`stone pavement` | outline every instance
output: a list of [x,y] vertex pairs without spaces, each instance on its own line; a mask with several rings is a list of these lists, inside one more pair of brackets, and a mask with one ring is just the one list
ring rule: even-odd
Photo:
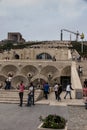
[[66,105],[65,107],[59,106],[61,107],[56,106],[42,105],[36,105],[29,107],[25,107],[25,105],[22,107],[20,107],[16,104],[0,104],[0,130],[37,130],[37,128],[40,124],[41,123],[39,119],[40,116],[43,116],[44,117],[48,115],[49,114],[55,114],[60,115],[64,117],[68,120],[68,113]]
[[61,99],[62,99],[59,103],[56,99],[55,101],[55,96],[53,91],[48,97],[48,100],[42,99],[42,100],[37,102],[37,104],[49,104],[51,106],[58,106],[59,109],[60,106],[64,107],[66,106],[67,107],[68,115],[67,114],[68,118],[68,130],[87,130],[87,110],[85,108],[84,104],[84,100],[82,99],[75,99],[74,91],[72,91],[72,100],[71,98],[70,100],[68,95],[66,99],[64,99],[65,92],[64,91],[61,95]]
[[68,106],[68,113],[69,117],[68,122],[68,130],[87,130],[87,109],[83,109],[85,108],[82,106]]
[[25,107],[25,105],[22,106],[24,107],[19,107],[18,104],[0,104],[0,130],[37,130],[38,125],[40,125],[39,117],[42,116],[44,117],[48,115],[49,114],[56,114],[65,117],[68,121],[68,130],[87,130],[87,110],[85,110],[84,105],[84,103],[82,99],[77,100],[73,98],[71,101],[67,96],[67,98],[66,100],[63,98],[65,94],[66,93],[62,93],[61,98],[62,96],[62,100],[63,101],[59,102],[56,100],[55,99],[54,92],[52,92],[49,96],[48,100],[47,100],[43,98],[41,101],[35,102],[35,105],[30,107]]
[[55,97],[54,92],[50,92],[52,93],[48,95],[48,99],[47,101],[44,97],[42,100],[36,102],[36,104],[43,104],[56,105],[54,106],[58,105],[56,106],[62,106],[73,105],[80,106],[84,106],[84,102],[83,99],[75,99],[75,95],[73,94],[76,92],[72,91],[71,95],[72,93],[72,99],[69,98],[69,96],[68,94],[65,100],[64,98],[65,92],[62,92],[61,97],[61,101],[59,101],[55,100]]

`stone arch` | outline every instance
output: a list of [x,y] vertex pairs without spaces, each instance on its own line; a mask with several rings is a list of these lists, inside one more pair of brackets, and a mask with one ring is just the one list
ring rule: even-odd
[[13,77],[11,83],[13,88],[18,88],[18,86],[22,80],[24,83],[26,89],[28,85],[28,78],[27,80],[26,76],[22,75],[15,75],[17,76]]
[[[39,74],[35,75],[31,80],[32,83],[33,81],[33,84],[37,87],[38,87],[42,88],[44,83],[44,82],[48,82],[48,80],[46,76]],[[39,85],[40,85],[40,86],[39,87]]]
[[5,81],[7,77],[5,75],[1,75],[0,73],[0,88],[4,88],[5,86]]
[[60,83],[60,76],[58,77],[59,76],[54,76],[50,84],[51,84],[51,88],[52,86],[53,88],[55,83]]
[[55,74],[60,72],[59,71],[56,67],[49,65],[45,66],[41,71],[41,74],[47,77],[50,76],[54,77],[52,76],[57,75]]
[[71,66],[67,66],[63,68],[61,72],[61,76],[71,76]]
[[14,57],[16,59],[20,59],[20,58],[19,54],[15,54]]
[[60,83],[60,76],[58,77],[59,76],[55,76],[52,80],[53,83],[56,83],[54,82]]
[[52,58],[52,56],[50,54],[46,53],[42,52],[44,53],[41,53],[37,55],[36,54],[36,59],[47,59],[51,60]]
[[43,79],[44,81],[48,81],[47,77],[43,75],[39,74],[41,75],[38,74],[34,76],[31,80],[32,82],[37,79],[38,80],[39,79]]
[[71,82],[71,66],[67,66],[63,68],[61,72],[61,83],[63,87],[64,92],[66,89],[67,83]]
[[31,76],[32,78],[34,74],[35,76],[38,72],[37,68],[35,66],[31,65],[28,65],[24,66],[21,70],[21,74],[22,74],[28,77]]
[[18,69],[15,65],[7,64],[9,65],[5,65],[1,70],[2,73],[7,76],[8,76],[10,72],[13,76],[17,73]]

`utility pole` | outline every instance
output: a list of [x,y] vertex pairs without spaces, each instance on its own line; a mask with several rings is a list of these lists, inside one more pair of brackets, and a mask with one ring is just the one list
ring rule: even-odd
[[63,33],[61,29],[61,42],[63,39]]

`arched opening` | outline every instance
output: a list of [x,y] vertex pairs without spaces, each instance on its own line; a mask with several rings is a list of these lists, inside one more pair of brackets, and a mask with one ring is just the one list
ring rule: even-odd
[[9,64],[7,65],[5,65],[1,70],[2,73],[7,76],[10,74],[12,74],[13,77],[18,71],[19,71],[17,67],[15,65]]
[[20,56],[17,54],[15,54],[15,59],[20,59]]
[[60,81],[63,87],[64,92],[66,89],[67,84],[70,82],[71,82],[71,66],[67,66],[64,68],[63,69],[61,73]]
[[47,59],[51,60],[52,58],[52,56],[47,53],[40,53],[42,54],[38,54],[36,57],[36,59]]

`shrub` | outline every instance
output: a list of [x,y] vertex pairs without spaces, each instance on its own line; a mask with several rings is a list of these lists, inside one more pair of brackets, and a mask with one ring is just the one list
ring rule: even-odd
[[44,128],[48,128],[59,129],[64,129],[66,125],[66,121],[67,122],[63,117],[57,115],[53,115],[49,114],[51,115],[46,116],[48,117],[42,118],[42,116],[40,116],[40,121],[44,122],[43,123],[42,127]]

